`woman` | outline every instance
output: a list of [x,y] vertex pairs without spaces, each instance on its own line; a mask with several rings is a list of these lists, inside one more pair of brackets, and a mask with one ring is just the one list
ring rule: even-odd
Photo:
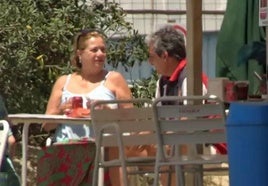
[[[71,60],[72,64],[76,67],[77,71],[71,74],[62,76],[58,78],[54,85],[47,105],[46,114],[63,114],[65,110],[70,108],[69,99],[75,96],[81,96],[83,99],[83,107],[86,108],[87,100],[89,99],[96,100],[131,99],[131,92],[124,77],[120,73],[113,71],[108,72],[104,68],[106,57],[106,50],[105,35],[101,32],[97,30],[84,30],[78,34],[75,38],[73,49],[74,52]],[[93,129],[87,125],[83,125],[51,124],[44,124],[43,127],[46,131],[56,129],[55,137],[57,142],[73,139],[85,138],[94,138]],[[112,185],[120,185],[118,182],[118,172],[111,169],[110,174]],[[118,105],[121,107],[126,107],[129,105]],[[117,153],[110,153],[114,155]]]

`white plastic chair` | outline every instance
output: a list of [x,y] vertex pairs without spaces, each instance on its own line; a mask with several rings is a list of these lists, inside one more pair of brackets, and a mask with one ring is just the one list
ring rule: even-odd
[[[196,180],[194,183],[200,186],[203,186],[203,171],[209,171],[204,168],[203,165],[228,163],[227,155],[215,154],[199,152],[196,147],[202,147],[208,144],[212,144],[226,142],[225,123],[225,116],[224,105],[217,97],[201,96],[191,96],[185,97],[171,96],[169,97],[164,97],[156,99],[153,104],[154,116],[158,144],[158,148],[155,169],[155,178],[154,186],[156,186],[159,178],[159,172],[163,166],[175,166],[176,185],[184,186],[185,184],[184,172],[190,172],[194,173]],[[187,145],[187,153],[182,155],[179,149],[181,145]],[[171,154],[167,154],[166,150],[167,150],[166,146],[168,146],[175,151]],[[221,170],[227,171],[226,169],[219,166],[212,171]]]
[[9,123],[5,120],[0,120],[0,166],[1,168],[3,158],[5,155],[7,141],[9,128]]
[[[96,138],[96,152],[94,169],[93,184],[95,186],[97,185],[99,168],[121,167],[123,172],[123,181],[125,186],[129,185],[128,180],[129,175],[146,173],[148,170],[135,169],[137,168],[135,167],[146,166],[152,167],[150,172],[154,172],[155,157],[127,157],[125,154],[126,147],[144,145],[149,145],[156,144],[156,139],[153,119],[153,115],[151,105],[151,100],[145,99],[135,99],[131,100],[124,100],[102,101],[98,101],[92,104],[91,111],[92,122]],[[119,151],[119,158],[107,160],[103,157],[108,157],[103,150],[109,147],[117,147]],[[119,104],[134,104],[133,108],[121,108],[107,109],[106,106],[110,105],[114,106]],[[134,105],[139,105],[139,107]]]

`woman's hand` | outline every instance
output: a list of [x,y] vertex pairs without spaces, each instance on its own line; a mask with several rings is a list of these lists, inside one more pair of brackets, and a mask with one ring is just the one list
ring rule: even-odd
[[67,100],[59,106],[59,110],[62,111],[60,112],[67,115],[69,112],[70,114],[70,112],[72,108],[72,99],[71,98]]

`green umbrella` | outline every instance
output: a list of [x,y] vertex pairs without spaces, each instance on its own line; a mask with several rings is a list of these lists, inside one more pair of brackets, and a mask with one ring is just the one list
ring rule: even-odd
[[[259,26],[259,0],[236,0],[234,1],[230,0],[227,2],[227,6],[223,22],[218,37],[218,41],[216,51],[216,77],[227,77],[231,80],[247,80],[250,82],[249,93],[251,94],[255,94],[259,91],[260,81],[254,76],[254,72],[257,72],[258,74],[262,74],[266,71],[262,63],[259,63],[254,60],[260,60],[249,56],[256,46],[261,45],[261,42],[265,42],[265,28]],[[252,45],[251,51],[247,49],[248,45]],[[246,52],[241,55],[241,51]],[[249,62],[253,60],[256,62]],[[260,43],[254,43],[259,41]]]

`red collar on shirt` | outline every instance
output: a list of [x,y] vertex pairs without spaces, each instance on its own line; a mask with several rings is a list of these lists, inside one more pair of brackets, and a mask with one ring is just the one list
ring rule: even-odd
[[169,81],[174,82],[172,81],[177,81],[180,75],[180,74],[186,65],[186,59],[182,59],[184,60],[181,60],[175,70],[169,78]]
[[[186,60],[187,59],[182,59],[179,63],[175,70],[169,78],[169,81],[172,82],[177,81],[180,75],[180,74],[184,68],[185,68],[187,63]],[[208,83],[208,78],[203,72],[202,75],[202,82],[205,86],[207,89]]]

